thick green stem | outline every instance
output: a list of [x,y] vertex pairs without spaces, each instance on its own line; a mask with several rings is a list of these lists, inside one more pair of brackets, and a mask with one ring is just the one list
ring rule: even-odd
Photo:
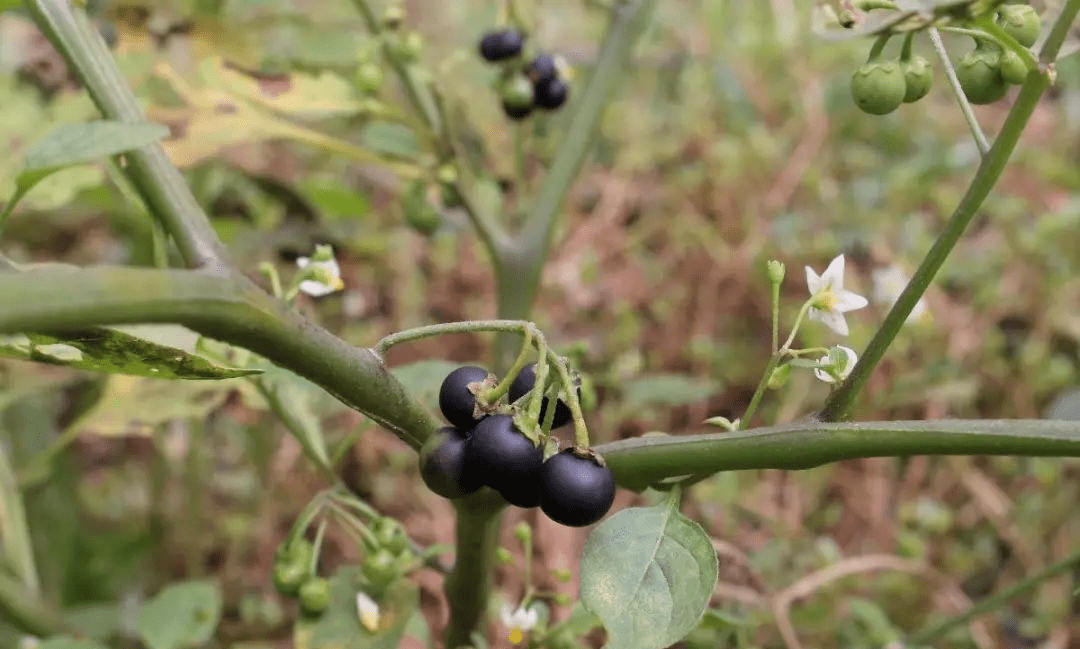
[[[997,182],[1042,94],[1050,84],[1051,76],[1048,70],[1029,75],[991,148],[984,157],[967,191],[947,223],[944,230],[925,257],[909,283],[894,304],[848,378],[830,396],[819,415],[822,421],[839,421],[849,419],[857,396],[867,382],[873,370],[905,322],[908,316]],[[1052,29],[1040,53],[1040,61],[1046,62],[1054,59],[1071,24],[1080,10],[1080,0],[1068,0]]]
[[19,582],[0,570],[0,617],[19,630],[40,637],[45,637],[71,630],[57,611],[47,606],[39,597],[29,594]]
[[455,502],[457,512],[456,529],[456,551],[454,568],[445,581],[445,590],[450,606],[450,622],[444,634],[444,646],[449,649],[473,644],[470,637],[474,630],[480,629],[491,594],[495,565],[495,556],[498,545],[504,503],[499,495],[487,488],[477,493]]
[[[162,147],[155,143],[125,154],[127,173],[151,210],[174,239],[187,265],[217,273],[228,273],[227,252],[179,172],[168,159]],[[69,0],[25,0],[25,4],[42,30],[65,57],[70,67],[80,78],[103,115],[109,119],[127,122],[145,122],[146,118],[98,31],[89,21],[84,11]]]
[[417,450],[439,425],[424,408],[412,399],[372,350],[356,348],[311,323],[243,278],[224,278],[199,271],[96,267],[83,269],[49,269],[0,273],[0,333],[71,330],[96,325],[160,322],[181,324],[211,338],[244,347],[308,379],[393,432]]
[[598,446],[594,449],[604,457],[620,486],[640,490],[665,478],[708,474],[729,470],[760,469],[805,469],[852,458],[924,455],[1014,455],[1071,457],[1080,456],[1080,422],[1037,420],[942,420],[845,423],[807,422],[740,432],[679,436],[652,436],[622,440]]

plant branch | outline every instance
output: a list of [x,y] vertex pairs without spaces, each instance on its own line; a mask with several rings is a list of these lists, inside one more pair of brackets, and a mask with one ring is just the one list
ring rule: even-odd
[[[207,216],[199,206],[180,173],[169,160],[160,144],[155,143],[123,154],[127,162],[126,171],[152,212],[174,239],[187,265],[220,274],[228,273],[228,254],[213,229]],[[40,28],[64,56],[71,70],[77,73],[101,113],[109,119],[134,123],[147,122],[146,118],[98,31],[89,21],[84,11],[69,0],[24,0],[26,6]]]
[[38,597],[29,594],[19,582],[0,570],[0,617],[19,630],[42,638],[72,630],[69,625],[61,616],[59,612],[49,607]]
[[444,646],[449,649],[472,645],[471,634],[480,627],[490,598],[503,509],[506,504],[497,493],[489,489],[483,489],[479,492],[456,502],[455,564],[445,583],[445,590],[450,606],[450,622],[444,633]]
[[652,436],[622,440],[597,446],[595,450],[604,457],[620,485],[635,490],[641,490],[665,478],[716,473],[721,471],[770,468],[775,469],[806,469],[838,461],[855,458],[924,455],[1013,455],[1070,457],[1080,456],[1080,422],[1040,420],[942,420],[844,423],[805,422],[742,432],[678,436]]
[[[993,145],[983,158],[967,191],[936,241],[889,312],[848,378],[831,394],[819,416],[824,421],[848,420],[856,398],[918,301],[997,182],[1042,94],[1051,83],[1051,71],[1045,68],[1038,73],[1029,74]],[[1080,0],[1067,0],[1040,52],[1040,61],[1054,61],[1067,31],[1080,9]]]
[[985,156],[990,148],[989,142],[981,128],[972,106],[963,91],[938,29],[932,27],[927,30],[935,52],[942,64],[946,78],[961,110],[963,117],[967,123],[981,156]]
[[426,410],[413,400],[372,350],[355,348],[305,319],[244,278],[224,278],[202,271],[96,267],[83,269],[50,268],[0,273],[0,333],[73,330],[93,325],[158,322],[178,323],[206,336],[249,349],[306,378],[393,432],[417,450],[439,425]]

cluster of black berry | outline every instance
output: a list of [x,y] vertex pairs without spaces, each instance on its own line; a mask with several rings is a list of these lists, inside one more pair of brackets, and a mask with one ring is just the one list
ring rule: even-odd
[[[477,393],[495,383],[494,377],[481,367],[465,366],[452,371],[442,383],[439,398],[440,409],[452,426],[442,428],[428,440],[420,454],[420,470],[426,486],[445,498],[460,498],[487,486],[499,492],[508,503],[524,508],[539,507],[552,520],[568,526],[584,526],[596,522],[609,510],[614,498],[615,484],[612,472],[586,451],[569,448],[544,460],[543,451],[521,432],[511,415],[491,412],[478,404]],[[535,366],[527,366],[514,379],[508,392],[510,402],[518,401],[535,389]],[[552,427],[564,425],[571,420],[570,410],[562,400],[556,401]],[[545,396],[540,416],[542,422],[550,402]]]
[[526,37],[519,31],[513,29],[487,32],[479,42],[479,54],[488,62],[507,63],[501,85],[501,99],[505,114],[512,119],[519,120],[527,116],[537,107],[548,110],[554,110],[565,104],[569,88],[559,69],[554,57],[549,54],[540,53],[523,66],[518,65]]

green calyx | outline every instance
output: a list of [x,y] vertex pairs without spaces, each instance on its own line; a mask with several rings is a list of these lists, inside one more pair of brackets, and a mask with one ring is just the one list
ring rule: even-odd
[[876,60],[864,64],[856,70],[851,79],[851,94],[857,106],[866,113],[877,115],[882,115],[892,112],[903,103],[906,92],[905,74],[897,60],[886,61]]
[[1003,80],[1010,84],[1022,84],[1026,80],[1028,73],[1028,68],[1021,56],[1012,50],[1004,50],[999,60],[1000,72]]
[[931,87],[933,79],[932,68],[928,60],[921,56],[915,55],[906,60],[902,60],[900,64],[903,71],[906,85],[903,103],[912,103],[927,95]]
[[998,22],[1004,31],[1025,47],[1031,47],[1037,40],[1041,31],[1041,19],[1037,11],[1029,5],[1023,4],[1003,5],[998,11]]

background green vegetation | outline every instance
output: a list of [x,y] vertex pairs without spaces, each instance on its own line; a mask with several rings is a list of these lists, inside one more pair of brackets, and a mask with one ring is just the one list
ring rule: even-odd
[[[600,143],[568,200],[534,320],[585,373],[587,413],[595,444],[655,430],[697,432],[706,416],[742,414],[769,353],[768,258],[786,261],[788,314],[806,297],[801,271],[845,252],[851,289],[869,296],[873,269],[894,265],[912,271],[967,185],[979,154],[940,76],[929,98],[881,119],[858,112],[847,93],[850,73],[865,57],[867,42],[826,43],[808,32],[808,3],[663,2],[640,46],[635,69],[605,116]],[[425,237],[406,225],[400,200],[404,187],[392,170],[361,158],[372,150],[409,164],[417,143],[391,120],[368,124],[357,116],[351,73],[366,39],[358,15],[344,0],[177,0],[105,3],[95,8],[105,30],[116,36],[118,60],[154,120],[169,122],[175,137],[167,145],[238,262],[255,277],[259,261],[274,260],[284,274],[319,241],[335,244],[347,291],[299,306],[351,342],[364,346],[393,331],[426,323],[494,317],[494,282],[482,249],[461,213],[446,211],[439,232]],[[217,638],[221,646],[286,646],[289,609],[274,595],[267,576],[274,551],[298,511],[324,483],[241,378],[206,385],[93,374],[0,360],[0,427],[26,501],[43,588],[58,604],[123,621],[124,609],[175,579],[212,576],[223,585],[226,612]],[[722,565],[713,609],[687,646],[878,647],[1037,572],[1080,545],[1077,460],[915,458],[853,461],[803,472],[722,473],[693,487],[683,508],[715,538]],[[856,419],[1080,417],[1080,110],[1080,70],[1073,56],[1059,64],[1057,86],[1037,110],[1004,177],[926,295],[930,314],[904,328],[856,409]],[[467,118],[466,151],[506,182],[489,187],[487,200],[511,206],[552,151],[545,134],[560,129],[562,115],[529,122],[526,175],[515,171],[514,127],[501,116],[491,70],[474,55],[475,40],[496,19],[492,2],[410,3],[408,25],[425,35],[424,59],[451,109]],[[60,172],[32,191],[6,228],[1,249],[16,261],[152,264],[152,228],[115,175],[101,165]],[[22,15],[0,16],[1,197],[9,195],[24,151],[52,127],[96,114]],[[452,510],[423,489],[407,447],[318,391],[298,391],[295,404],[334,440],[357,434],[360,442],[346,464],[347,481],[381,511],[398,517],[421,544],[449,541]],[[1080,646],[1076,574],[1053,578],[940,643],[949,647]],[[594,56],[604,20],[581,3],[536,3],[537,41],[583,70]],[[784,391],[768,394],[760,422],[790,422],[820,406],[828,387],[798,372]],[[400,367],[421,359],[486,360],[492,338],[462,335],[395,349],[388,360]],[[583,535],[539,522],[537,561],[545,568],[575,568]],[[805,344],[864,346],[888,306],[879,304],[850,316],[851,337],[839,342],[824,327],[804,327]],[[427,622],[440,627],[446,610],[437,577],[419,573]],[[402,380],[431,396],[447,366],[432,364],[404,368]],[[345,538],[330,538],[330,565],[357,561],[361,553]],[[251,114],[226,110],[221,90],[262,98]],[[1008,100],[976,110],[991,134],[1004,116]],[[508,600],[515,602],[520,576],[506,568],[499,579]],[[284,127],[285,120],[335,137],[331,142]],[[29,461],[52,444],[58,450],[45,465]],[[969,45],[949,41],[957,57]],[[622,492],[616,508],[635,500]]]

